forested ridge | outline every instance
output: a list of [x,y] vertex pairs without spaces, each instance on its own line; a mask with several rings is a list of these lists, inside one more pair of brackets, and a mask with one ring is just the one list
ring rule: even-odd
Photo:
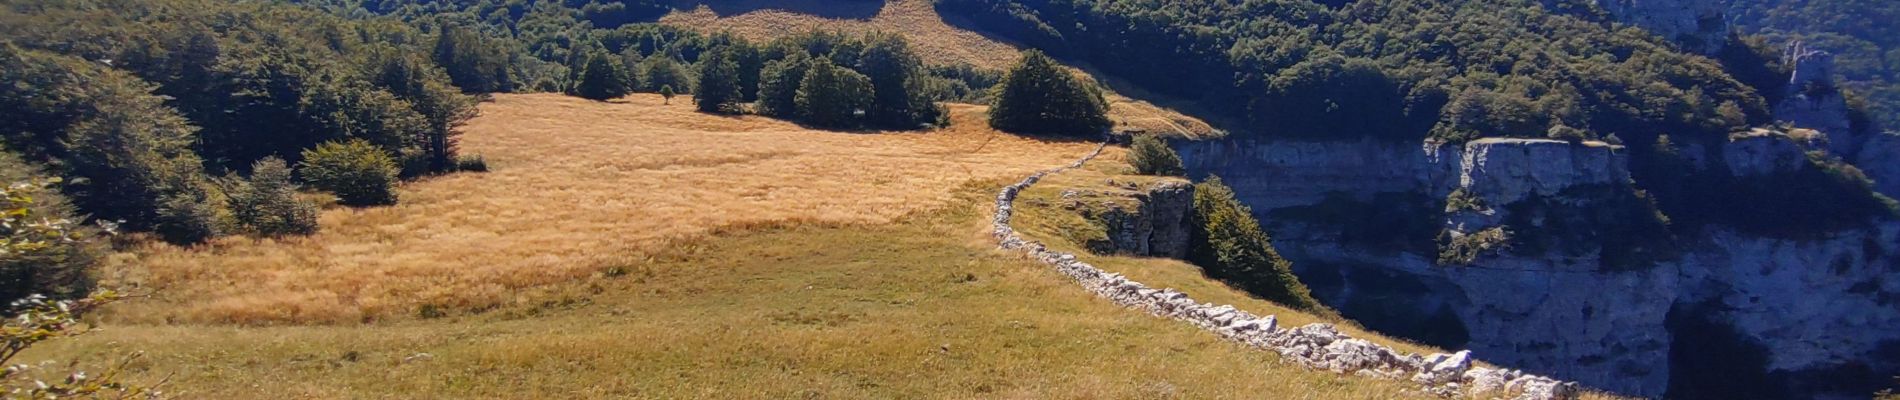
[[1093,62],[1106,71],[1225,112],[1244,116],[1253,134],[1309,138],[1375,136],[1403,139],[1429,137],[1457,140],[1494,136],[1541,137],[1561,130],[1598,138],[1614,135],[1627,140],[1651,138],[1665,132],[1682,136],[1719,136],[1749,125],[1769,122],[1768,108],[1757,89],[1733,78],[1714,60],[1675,51],[1670,44],[1634,28],[1617,28],[1586,13],[1561,11],[1584,4],[1545,5],[1534,1],[1470,1],[1366,0],[1333,6],[1302,0],[1217,1],[1087,0],[944,0],[939,8],[973,18],[978,28],[1011,36],[1064,57]]
[[1829,51],[1835,56],[1835,70],[1841,82],[1857,100],[1863,101],[1868,113],[1883,130],[1900,129],[1900,23],[1900,2],[1877,0],[1818,0],[1798,1],[1752,0],[1727,0],[1728,12],[1736,29],[1758,36],[1767,42],[1778,43],[1800,40],[1809,47]]
[[[1013,39],[1071,61],[1085,63],[1150,90],[1174,96],[1245,123],[1231,130],[1242,137],[1312,140],[1354,140],[1365,137],[1402,141],[1433,139],[1457,143],[1483,137],[1516,137],[1597,140],[1629,145],[1637,188],[1648,192],[1678,232],[1716,223],[1774,236],[1803,236],[1860,226],[1872,218],[1894,214],[1892,201],[1870,191],[1865,175],[1829,156],[1815,157],[1813,175],[1738,179],[1722,169],[1697,171],[1684,161],[1683,149],[1719,147],[1734,132],[1775,123],[1770,105],[1784,96],[1789,69],[1781,60],[1781,47],[1767,38],[1733,34],[1715,55],[1696,55],[1642,29],[1613,22],[1605,11],[1586,1],[1472,1],[1372,0],[1315,2],[1303,0],[942,0],[937,5],[944,13],[965,16],[972,28]],[[1811,198],[1842,198],[1829,208],[1809,207]],[[1853,129],[1873,129],[1859,122]]]

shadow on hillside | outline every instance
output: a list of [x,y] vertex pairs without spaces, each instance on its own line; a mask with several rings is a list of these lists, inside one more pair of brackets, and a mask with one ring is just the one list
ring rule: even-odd
[[1132,99],[1145,102],[1204,122],[1216,131],[1231,132],[1243,132],[1246,125],[1244,121],[1212,111],[1195,100],[1161,94],[1135,84],[1126,79],[1112,75],[1075,56],[1074,49],[1055,38],[1044,36],[1027,30],[993,29],[967,15],[948,9],[940,3],[933,6],[942,20],[950,26],[981,35],[987,39],[1021,48],[1032,48],[1039,49],[1062,64],[1078,69],[1087,74],[1097,83],[1110,91]]
[[738,15],[763,10],[777,10],[831,19],[848,19],[867,20],[877,15],[885,5],[885,0],[673,0],[672,7],[679,10],[692,10],[703,6],[723,17]]

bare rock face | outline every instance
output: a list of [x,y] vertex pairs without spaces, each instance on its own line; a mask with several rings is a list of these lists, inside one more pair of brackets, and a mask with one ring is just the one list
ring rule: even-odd
[[1728,27],[1721,2],[1713,0],[1596,0],[1596,4],[1618,21],[1645,29],[1659,36],[1676,42],[1688,50],[1703,54],[1712,54],[1720,49],[1726,37]]
[[[1373,198],[1382,193],[1401,192],[1445,199],[1443,224],[1427,234],[1470,234],[1509,218],[1515,204],[1537,200],[1543,211],[1517,216],[1534,222],[1569,213],[1588,214],[1597,210],[1583,193],[1630,189],[1625,157],[1615,147],[1540,140],[1493,139],[1458,145],[1345,142],[1323,143],[1231,140],[1225,142],[1176,144],[1192,176],[1220,175],[1268,226],[1278,248],[1319,299],[1372,328],[1451,348],[1464,348],[1485,361],[1623,394],[1656,397],[1667,393],[1678,368],[1697,368],[1671,350],[1708,332],[1677,332],[1670,322],[1689,314],[1722,327],[1721,335],[1766,358],[1758,368],[1800,397],[1823,396],[1841,371],[1858,371],[1880,381],[1900,371],[1900,360],[1889,356],[1900,347],[1900,258],[1900,222],[1873,221],[1868,228],[1845,230],[1824,238],[1786,239],[1753,237],[1715,226],[1681,239],[1680,255],[1631,269],[1606,269],[1601,250],[1501,253],[1476,259],[1468,265],[1439,265],[1436,254],[1410,249],[1392,250],[1316,232],[1340,224],[1365,224],[1390,231],[1398,225],[1363,218],[1379,208],[1358,209],[1327,219],[1289,223],[1274,218],[1319,205],[1329,197]],[[1724,166],[1742,178],[1809,167],[1806,152],[1838,145],[1839,136],[1830,133],[1758,131],[1736,135],[1697,164],[1710,168]],[[1458,370],[1465,393],[1503,387],[1512,393],[1562,394],[1576,389],[1555,381],[1522,378],[1522,372],[1473,368]],[[1890,192],[1897,184],[1879,177],[1900,174],[1900,157],[1900,134],[1869,138],[1857,163]],[[1449,381],[1421,366],[1417,380]],[[1480,205],[1450,206],[1453,197]],[[1589,236],[1569,241],[1600,241]]]
[[1792,124],[1797,127],[1816,130],[1828,135],[1828,151],[1852,161],[1866,140],[1859,132],[1854,132],[1849,120],[1847,105],[1833,78],[1834,56],[1826,51],[1810,49],[1800,42],[1791,42],[1785,49],[1783,62],[1793,67],[1783,101],[1772,106],[1776,119]]
[[1487,138],[1465,144],[1460,162],[1460,188],[1489,204],[1510,204],[1531,195],[1551,196],[1573,187],[1595,184],[1622,184],[1629,180],[1626,157],[1613,146],[1597,142],[1573,144],[1559,140]]
[[1423,356],[1399,351],[1370,341],[1350,337],[1329,324],[1316,323],[1293,329],[1280,329],[1274,316],[1257,316],[1230,305],[1203,304],[1174,289],[1155,289],[1081,261],[1075,255],[1051,250],[1041,244],[1019,236],[1011,225],[1015,201],[1025,188],[1035,184],[1047,175],[1080,166],[1100,153],[1100,147],[1069,166],[1035,173],[1017,183],[1003,188],[997,197],[991,232],[1002,249],[1017,251],[1072,278],[1085,289],[1120,305],[1192,324],[1234,342],[1279,353],[1284,361],[1311,368],[1368,377],[1397,380],[1410,376],[1423,385],[1421,391],[1445,397],[1515,396],[1518,400],[1575,400],[1578,396],[1574,383],[1528,374],[1512,374],[1512,380],[1501,387],[1492,385],[1482,390],[1465,390],[1473,384],[1467,372],[1472,364],[1469,352]]
[[1756,129],[1749,132],[1738,133],[1730,136],[1721,153],[1724,163],[1732,174],[1743,177],[1759,176],[1796,171],[1809,165],[1806,148],[1812,146],[1825,146],[1816,139],[1803,139],[1818,137],[1818,133],[1806,130],[1798,130],[1792,133],[1787,133],[1762,129]]
[[1064,193],[1065,201],[1072,201],[1073,207],[1104,229],[1107,238],[1087,244],[1093,252],[1108,254],[1129,254],[1143,256],[1182,258],[1187,255],[1190,245],[1190,228],[1188,224],[1193,202],[1193,185],[1185,180],[1168,179],[1148,184],[1110,182],[1110,186],[1127,185],[1112,190],[1092,189],[1073,189]]

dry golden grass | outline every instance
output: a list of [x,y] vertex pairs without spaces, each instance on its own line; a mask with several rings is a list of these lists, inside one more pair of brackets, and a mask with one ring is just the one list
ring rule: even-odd
[[1208,398],[1366,399],[1403,397],[1410,384],[1309,371],[1279,362],[1276,355],[1225,342],[1193,326],[1124,309],[1083,290],[1060,273],[995,247],[982,231],[985,207],[1001,180],[962,187],[954,204],[882,225],[806,226],[738,232],[702,240],[627,266],[625,276],[599,279],[533,307],[511,307],[489,313],[369,324],[253,327],[182,324],[110,324],[94,334],[47,344],[22,357],[32,363],[53,355],[98,360],[138,349],[149,355],[134,371],[144,380],[175,373],[170,389],[186,398],[244,399],[327,398],[739,398],[945,398]]
[[664,107],[657,95],[638,95],[624,102],[602,103],[555,95],[503,95],[481,107],[483,115],[468,124],[462,151],[485,156],[494,172],[452,175],[408,184],[401,188],[401,203],[393,207],[326,210],[321,233],[309,237],[274,240],[226,238],[206,248],[190,250],[156,244],[119,258],[106,283],[153,291],[155,300],[121,308],[114,318],[239,323],[346,323],[413,314],[424,305],[452,310],[482,309],[533,300],[522,291],[588,276],[651,251],[725,227],[784,224],[885,224],[900,216],[946,205],[954,189],[970,181],[1013,177],[1068,161],[1091,149],[1086,143],[1049,143],[1000,134],[983,127],[980,107],[953,106],[954,128],[928,133],[860,134],[808,130],[780,121],[755,117],[720,117],[693,112],[686,97]]
[[[935,10],[930,0],[888,0],[883,2],[804,0],[675,0],[673,6],[678,10],[662,19],[662,23],[709,33],[727,31],[755,41],[766,41],[783,36],[816,30],[862,33],[876,31],[897,33],[907,37],[925,63],[947,65],[965,63],[984,68],[1005,70],[1020,58],[1020,48],[977,32],[962,29],[947,22]],[[1206,137],[1215,134],[1215,129],[1199,119],[1117,93],[1109,93],[1110,117],[1121,131],[1135,131],[1193,137]]]
[[[1065,208],[1061,192],[1078,188],[1103,193],[1128,192],[1117,185],[1132,183],[1145,186],[1153,182],[1172,178],[1136,175],[1126,160],[1128,153],[1125,148],[1112,148],[1084,167],[1054,175],[1025,191],[1019,201],[1014,225],[1029,238],[1040,241],[1055,249],[1076,254],[1085,261],[1112,272],[1122,273],[1131,279],[1151,286],[1175,288],[1202,302],[1229,304],[1258,315],[1275,315],[1281,325],[1294,327],[1317,322],[1333,323],[1339,326],[1342,332],[1391,345],[1400,350],[1426,354],[1443,350],[1381,335],[1363,328],[1349,320],[1323,318],[1259,299],[1245,292],[1204,276],[1198,266],[1175,259],[1093,255],[1077,240],[1099,234],[1090,230],[1093,225],[1076,211]],[[1115,199],[1095,199],[1094,201],[1111,201]]]
[[906,37],[926,63],[945,65],[963,63],[990,69],[1006,69],[1020,57],[1017,47],[974,32],[952,26],[937,14],[931,0],[845,1],[810,0],[676,0],[673,5],[678,10],[662,19],[662,23],[697,30],[704,33],[727,31],[755,41],[766,41],[787,35],[816,30],[862,33],[877,31],[897,33]]
[[[1416,397],[1408,383],[1316,372],[1279,362],[1276,355],[1228,343],[1190,325],[1127,310],[1082,290],[1065,276],[1014,253],[997,250],[985,230],[994,190],[1032,170],[1063,164],[1092,147],[1084,143],[1047,143],[998,135],[966,121],[982,109],[957,105],[958,128],[926,134],[859,134],[810,131],[775,121],[699,115],[643,95],[626,104],[602,104],[549,95],[500,96],[470,128],[465,149],[486,155],[496,172],[456,175],[405,185],[402,206],[325,212],[323,235],[284,241],[229,239],[196,251],[154,245],[120,257],[112,282],[142,284],[158,296],[116,306],[94,334],[45,343],[20,356],[23,362],[102,362],[135,350],[147,354],[129,370],[137,383],[171,377],[166,390],[182,398],[251,399],[406,398],[1288,398],[1327,400]],[[1309,319],[1200,278],[1190,265],[1158,260],[1091,256],[1091,261],[1151,283],[1179,288],[1205,300],[1234,303],[1299,324]],[[413,313],[412,307],[446,299],[489,310],[428,318],[378,318],[368,323],[309,324]],[[1116,166],[1105,161],[1102,167],[1045,181],[1037,190],[1057,188]],[[494,299],[442,290],[444,284],[467,289],[506,288]]]

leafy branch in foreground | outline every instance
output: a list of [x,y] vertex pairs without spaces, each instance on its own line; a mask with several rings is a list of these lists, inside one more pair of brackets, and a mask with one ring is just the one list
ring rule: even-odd
[[[95,375],[69,365],[70,372],[51,370],[51,360],[40,365],[12,364],[0,370],[0,388],[8,399],[107,398],[161,398],[163,393],[157,390],[158,385],[144,386],[126,383],[122,379],[128,365],[142,356],[134,352]],[[0,364],[11,364],[14,358],[34,345],[49,340],[80,335],[90,331],[80,320],[80,316],[104,305],[123,299],[123,295],[110,291],[103,291],[82,299],[55,301],[36,295],[13,302],[10,312],[16,315],[0,327],[0,340],[4,340],[4,347],[0,349]]]
[[[10,365],[0,370],[0,395],[8,399],[106,398],[158,398],[163,394],[155,388],[124,383],[121,379],[128,366],[141,355],[135,353],[95,374],[90,374],[73,364],[66,366],[71,372],[55,371],[50,361],[40,365],[12,364],[15,358],[36,344],[54,339],[79,335],[91,331],[79,320],[85,313],[126,297],[114,291],[101,291],[84,298],[73,300],[52,300],[38,293],[14,301],[6,313],[12,317],[0,324],[0,365]],[[0,246],[0,260],[8,265],[43,266],[48,257],[56,257],[63,244],[93,240],[68,219],[47,217],[34,210],[35,195],[57,180],[19,183],[0,189]]]

